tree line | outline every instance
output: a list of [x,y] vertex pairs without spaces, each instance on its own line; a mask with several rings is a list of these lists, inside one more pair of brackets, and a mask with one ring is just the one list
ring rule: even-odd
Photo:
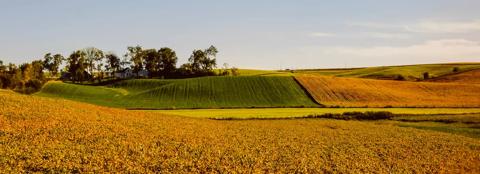
[[[98,48],[92,47],[74,51],[67,57],[60,54],[56,54],[48,53],[44,55],[43,59],[37,60],[17,66],[13,63],[5,64],[0,60],[0,87],[4,89],[12,89],[21,92],[30,93],[40,89],[43,84],[48,80],[58,78],[75,83],[92,82],[101,81],[107,79],[117,79],[116,73],[123,73],[127,70],[133,72],[131,78],[182,78],[217,75],[238,75],[238,68],[229,68],[226,63],[222,69],[215,71],[217,64],[216,58],[218,51],[216,47],[211,46],[206,49],[198,49],[194,50],[188,59],[188,62],[177,67],[177,62],[178,58],[175,51],[171,48],[165,47],[158,49],[153,48],[145,49],[140,46],[129,46],[126,53],[121,57],[111,52],[106,53]],[[64,65],[63,69],[60,68]]]

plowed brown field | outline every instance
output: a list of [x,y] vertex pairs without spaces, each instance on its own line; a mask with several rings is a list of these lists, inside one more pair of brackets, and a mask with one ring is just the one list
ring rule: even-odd
[[351,78],[330,77],[315,75],[303,75],[295,77],[307,90],[317,102],[329,106],[356,107],[386,107],[390,106],[395,107],[480,107],[480,85],[470,84],[448,83],[417,82],[394,81]]

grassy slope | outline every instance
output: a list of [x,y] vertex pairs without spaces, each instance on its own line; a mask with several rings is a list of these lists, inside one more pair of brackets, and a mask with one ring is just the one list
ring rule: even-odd
[[453,68],[458,67],[460,72],[467,71],[474,69],[480,69],[480,63],[457,63],[455,64],[430,64],[416,65],[394,66],[372,67],[365,68],[345,69],[329,69],[307,70],[297,70],[298,73],[317,74],[324,75],[328,75],[342,77],[358,77],[362,78],[385,79],[393,79],[397,75],[401,75],[409,80],[423,79],[423,72],[429,72],[431,77],[436,77],[445,75],[453,73]]
[[333,77],[313,75],[304,75],[296,77],[301,84],[306,88],[319,103],[329,106],[362,107],[366,106],[371,107],[383,107],[387,106],[400,107],[480,107],[480,85],[449,83],[412,82],[392,81],[349,78]]
[[131,108],[210,108],[233,107],[298,107],[302,106],[311,107],[317,106],[291,77],[271,77],[249,76],[243,76],[241,77],[210,77],[176,80],[131,80],[120,82],[111,86],[113,88],[75,85],[56,82],[57,83],[49,83],[36,95],[44,96],[65,98],[107,106]]
[[219,121],[168,116],[155,113],[108,108],[70,101],[22,95],[0,90],[0,173],[51,172],[97,172],[118,172],[143,173],[147,172],[204,173],[216,172],[231,173],[322,173],[326,172],[357,173],[480,173],[480,140],[457,135],[433,131],[399,127],[388,123],[328,120],[320,119],[298,120],[277,120]]

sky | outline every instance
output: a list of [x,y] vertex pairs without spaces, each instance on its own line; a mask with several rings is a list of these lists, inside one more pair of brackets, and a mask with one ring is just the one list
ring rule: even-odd
[[480,0],[339,0],[335,1],[319,0],[244,0],[240,1],[224,0],[138,0],[134,1],[118,0],[0,0],[0,60],[6,62],[21,63],[42,58],[45,53],[58,53],[68,56],[72,51],[92,46],[122,56],[126,51],[127,46],[141,45],[145,48],[154,48],[169,47],[175,50],[179,59],[179,64],[185,63],[194,49],[206,49],[212,44],[218,48],[217,62],[220,66],[224,63],[241,68],[272,69],[321,68],[335,68],[434,63],[461,62],[480,62]]

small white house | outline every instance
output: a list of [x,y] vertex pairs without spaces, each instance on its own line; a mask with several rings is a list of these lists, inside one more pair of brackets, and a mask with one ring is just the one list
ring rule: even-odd
[[128,68],[126,68],[120,71],[115,73],[114,76],[117,78],[126,79],[136,77],[140,77],[144,78],[148,77],[148,73],[149,74],[147,70],[141,70],[137,73],[134,73],[132,69]]
[[126,78],[130,78],[134,76],[133,72],[130,68],[126,68],[118,72],[115,72],[114,76],[117,78],[126,79]]

